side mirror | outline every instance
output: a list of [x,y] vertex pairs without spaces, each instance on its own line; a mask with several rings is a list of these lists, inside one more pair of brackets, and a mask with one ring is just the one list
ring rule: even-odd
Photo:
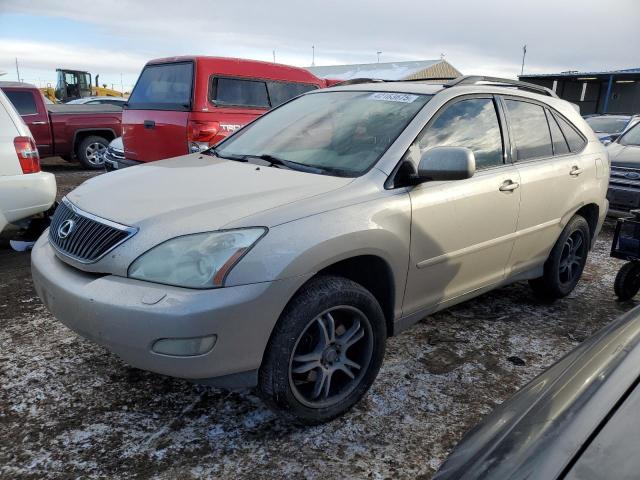
[[420,180],[460,180],[470,178],[474,175],[476,169],[474,153],[469,148],[463,147],[434,147],[424,152],[421,157],[418,168],[418,176]]

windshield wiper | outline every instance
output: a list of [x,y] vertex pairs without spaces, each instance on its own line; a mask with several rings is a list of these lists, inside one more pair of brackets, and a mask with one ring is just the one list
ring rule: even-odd
[[275,166],[279,167],[282,166],[289,169],[309,172],[312,173],[322,173],[323,169],[293,161],[280,158],[270,154],[266,154],[254,155],[249,154],[243,156],[245,159],[254,158],[262,160],[269,162],[270,166]]
[[200,153],[212,156],[216,156],[220,158],[225,159],[242,162],[248,162],[247,158],[243,155],[227,154],[222,155],[214,146]]

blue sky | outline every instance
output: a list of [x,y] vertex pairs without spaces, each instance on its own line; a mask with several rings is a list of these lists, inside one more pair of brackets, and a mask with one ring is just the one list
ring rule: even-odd
[[77,68],[100,75],[100,83],[119,85],[122,77],[126,89],[131,88],[144,63],[151,58],[189,54],[232,56],[271,61],[275,49],[277,62],[303,66],[311,65],[311,46],[316,45],[316,65],[376,62],[376,51],[382,51],[381,61],[435,59],[443,52],[447,60],[464,73],[514,77],[519,74],[523,44],[527,44],[526,72],[584,71],[638,67],[640,2],[636,0],[542,0],[517,2],[500,0],[442,2],[438,1],[338,0],[203,1],[189,0],[112,0],[107,4],[50,0],[0,0],[0,69],[8,73],[2,79],[15,80],[15,56],[19,59],[21,77],[26,81],[42,85],[55,82],[55,67]]

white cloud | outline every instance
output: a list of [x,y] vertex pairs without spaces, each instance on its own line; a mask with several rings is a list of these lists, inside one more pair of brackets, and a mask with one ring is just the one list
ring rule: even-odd
[[519,73],[523,43],[528,45],[526,72],[547,72],[563,70],[600,70],[638,66],[637,47],[640,37],[637,21],[640,16],[640,2],[636,0],[539,0],[535,2],[516,2],[504,0],[462,1],[443,3],[397,0],[391,4],[385,0],[354,1],[324,0],[221,1],[171,0],[112,0],[107,8],[98,8],[94,2],[70,2],[51,0],[30,1],[0,0],[5,11],[33,15],[70,19],[90,25],[102,42],[92,47],[77,41],[72,33],[69,44],[22,42],[0,37],[0,66],[7,71],[17,54],[26,62],[48,70],[68,62],[72,66],[105,73],[138,72],[146,60],[158,57],[187,54],[203,54],[271,60],[274,48],[279,62],[305,66],[311,63],[311,45],[316,45],[316,65],[376,62],[376,51],[383,50],[381,61],[394,61],[438,58],[441,52],[456,67],[465,73],[480,73],[513,77]]

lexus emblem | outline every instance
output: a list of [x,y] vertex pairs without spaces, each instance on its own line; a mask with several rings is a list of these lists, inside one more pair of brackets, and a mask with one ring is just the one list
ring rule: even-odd
[[67,237],[71,234],[72,234],[75,228],[76,223],[72,220],[68,219],[63,222],[62,223],[58,228],[57,230],[57,234],[60,239],[63,239]]

